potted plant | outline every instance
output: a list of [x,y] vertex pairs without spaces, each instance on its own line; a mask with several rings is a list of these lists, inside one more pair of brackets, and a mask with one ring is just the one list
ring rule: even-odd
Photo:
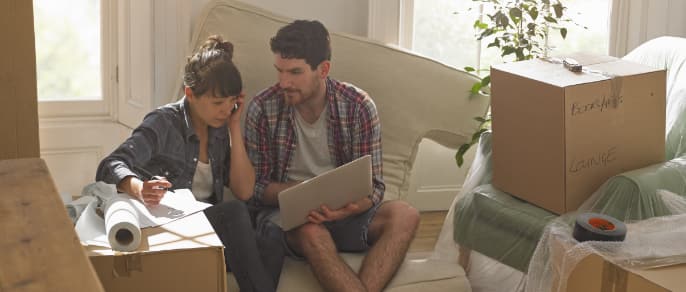
[[[568,34],[565,25],[572,21],[565,14],[566,7],[558,0],[471,0],[484,5],[484,16],[474,22],[477,40],[488,43],[486,47],[498,50],[503,62],[528,60],[547,56],[549,48],[548,39],[550,32],[558,31],[564,40]],[[484,117],[476,117],[475,120],[479,122],[479,128],[472,136],[470,141],[462,145],[458,150],[455,157],[459,167],[464,163],[464,155],[478,140],[481,134],[491,128],[490,112]],[[472,93],[487,92],[490,84],[490,74],[486,73],[471,89]],[[463,68],[469,72],[479,73],[490,70],[490,63],[485,69],[469,67]]]

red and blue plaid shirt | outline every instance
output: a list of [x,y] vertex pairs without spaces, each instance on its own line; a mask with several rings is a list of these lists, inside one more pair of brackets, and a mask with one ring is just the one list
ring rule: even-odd
[[[350,84],[337,81],[331,78],[326,79],[326,96],[328,100],[328,110],[327,137],[330,156],[337,167],[366,155],[372,155],[373,192],[369,197],[375,206],[382,201],[385,189],[382,170],[381,127],[375,104],[367,93]],[[255,168],[256,176],[254,199],[261,203],[267,185],[271,182],[287,182],[287,171],[292,160],[297,141],[295,128],[294,107],[285,104],[282,89],[277,84],[259,93],[249,104],[245,125],[245,140],[248,154]]]

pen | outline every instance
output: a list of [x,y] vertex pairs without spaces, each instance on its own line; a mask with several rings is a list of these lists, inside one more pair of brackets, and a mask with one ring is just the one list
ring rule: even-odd
[[[161,179],[167,180],[164,177],[156,175],[152,175],[152,173],[141,167],[135,166],[134,165],[134,170],[138,171],[139,172],[146,177],[150,178],[147,180],[163,180]],[[168,188],[161,188],[163,189],[170,192],[174,193],[173,190],[172,190]]]

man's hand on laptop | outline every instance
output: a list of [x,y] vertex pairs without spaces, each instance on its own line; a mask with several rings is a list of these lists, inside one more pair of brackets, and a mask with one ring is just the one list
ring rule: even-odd
[[319,210],[312,210],[308,216],[308,221],[312,223],[319,224],[330,221],[335,221],[343,219],[353,214],[357,214],[360,207],[356,202],[352,202],[354,203],[349,203],[342,208],[335,210],[331,210],[327,205],[322,205]]

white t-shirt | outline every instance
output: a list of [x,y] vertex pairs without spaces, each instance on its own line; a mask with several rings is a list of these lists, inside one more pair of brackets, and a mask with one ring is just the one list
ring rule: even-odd
[[313,177],[331,169],[336,168],[330,156],[327,137],[328,113],[328,106],[320,115],[318,119],[312,124],[304,120],[297,110],[295,110],[295,118],[297,142],[291,164],[287,170],[288,178],[290,180],[302,181]]
[[212,178],[211,163],[204,163],[199,160],[198,159],[195,173],[193,179],[192,188],[191,190],[197,200],[201,201],[205,201],[211,196],[213,191]]

